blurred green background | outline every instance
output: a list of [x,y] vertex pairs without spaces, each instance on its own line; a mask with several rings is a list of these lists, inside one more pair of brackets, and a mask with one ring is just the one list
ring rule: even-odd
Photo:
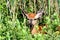
[[[60,17],[60,0],[0,0],[0,40],[60,40],[60,19],[59,21]],[[43,18],[45,19],[41,22],[47,24],[48,28],[47,29],[45,28],[42,29],[48,32],[48,34],[40,34],[34,35],[34,39],[30,33],[30,31],[28,27],[26,25],[26,18],[23,18],[22,14],[21,16],[22,13],[20,9],[20,8],[26,10],[29,14],[31,12],[35,12],[36,13],[39,9],[43,8],[44,9],[44,13],[45,13]]]

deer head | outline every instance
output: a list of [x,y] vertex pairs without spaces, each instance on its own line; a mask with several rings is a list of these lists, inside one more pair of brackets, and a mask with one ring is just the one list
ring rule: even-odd
[[33,30],[34,26],[38,23],[38,19],[41,18],[42,18],[43,10],[40,10],[36,13],[27,13],[26,11],[22,10],[22,14],[28,19],[28,23],[31,31]]

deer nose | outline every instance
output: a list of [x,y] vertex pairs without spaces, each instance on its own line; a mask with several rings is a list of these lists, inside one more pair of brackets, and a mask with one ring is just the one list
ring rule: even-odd
[[31,18],[29,24],[31,28],[33,25],[32,20]]
[[30,24],[32,24],[32,19],[30,19]]

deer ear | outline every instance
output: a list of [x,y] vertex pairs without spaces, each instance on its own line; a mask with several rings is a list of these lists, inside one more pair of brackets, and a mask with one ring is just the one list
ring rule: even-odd
[[42,17],[43,11],[44,10],[39,10],[36,15],[35,18],[35,19],[40,18]]
[[28,15],[26,11],[22,10],[22,13],[23,17],[29,18],[28,17]]

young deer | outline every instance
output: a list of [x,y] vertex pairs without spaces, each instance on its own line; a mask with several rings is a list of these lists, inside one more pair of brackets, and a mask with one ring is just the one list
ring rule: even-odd
[[[37,24],[38,25],[38,19],[40,18],[41,19],[42,18],[43,10],[40,10],[36,13],[28,13],[23,10],[22,12],[24,16],[28,19],[28,22],[30,29],[31,34],[33,35],[39,32],[41,33],[42,27],[43,26],[38,26],[38,28],[37,29],[35,28]],[[44,33],[45,33],[45,32],[44,31]]]

